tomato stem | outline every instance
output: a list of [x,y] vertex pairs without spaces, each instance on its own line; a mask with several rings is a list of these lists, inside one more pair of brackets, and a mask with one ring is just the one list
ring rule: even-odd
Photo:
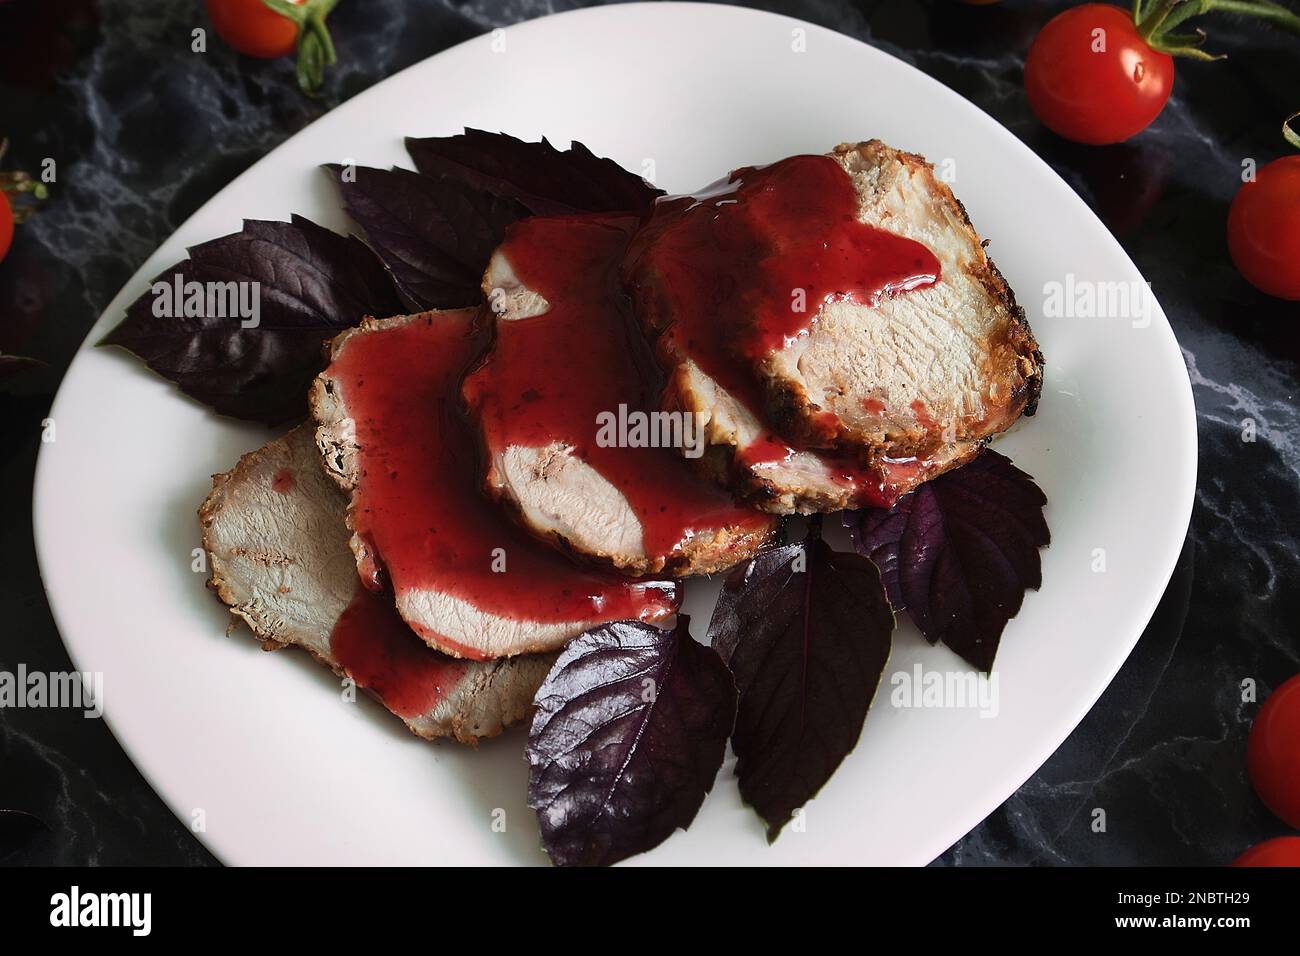
[[1158,6],[1136,25],[1140,36],[1150,45],[1154,45],[1154,38],[1158,36],[1161,27],[1170,16],[1174,9],[1182,0],[1159,0]]
[[[13,220],[17,225],[27,221],[35,211],[36,203],[48,198],[48,190],[44,183],[21,171],[0,172],[0,191],[17,199],[27,199],[22,203],[10,201]],[[8,151],[8,138],[0,139],[0,161]]]
[[1288,143],[1298,149],[1300,149],[1300,133],[1292,125],[1293,121],[1300,119],[1300,111],[1288,117],[1283,123],[1282,128],[1284,137]]
[[1205,60],[1219,59],[1223,56],[1206,53],[1201,48],[1206,38],[1202,30],[1196,29],[1191,33],[1178,33],[1172,32],[1189,19],[1214,12],[1226,13],[1257,18],[1296,33],[1300,33],[1300,15],[1290,8],[1272,0],[1161,0],[1152,8],[1150,0],[1134,0],[1134,21],[1140,35],[1155,50],[1176,56],[1184,56]]
[[326,19],[340,0],[307,0],[303,3],[293,3],[288,0],[261,0],[268,8],[294,22],[298,27],[296,73],[300,89],[308,96],[317,96],[323,83],[325,68],[338,62],[333,42],[325,23]]

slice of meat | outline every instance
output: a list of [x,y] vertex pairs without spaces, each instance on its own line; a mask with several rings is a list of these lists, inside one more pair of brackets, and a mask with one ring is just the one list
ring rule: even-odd
[[1023,414],[1033,414],[1041,391],[1043,363],[1037,344],[1009,286],[988,255],[963,206],[923,158],[873,142],[838,147],[831,155],[852,181],[859,221],[927,245],[942,266],[935,284],[883,298],[874,309],[847,298],[824,306],[806,337],[770,355],[761,370],[778,429],[788,423],[793,435],[824,446],[882,447],[891,455],[924,455],[949,442],[985,439],[1007,429]]
[[212,567],[209,585],[237,618],[245,622],[268,650],[293,645],[303,648],[341,677],[348,676],[379,699],[421,737],[452,737],[466,744],[495,735],[530,712],[532,698],[554,659],[553,655],[532,655],[488,662],[456,660],[431,649],[400,620],[389,597],[360,587],[344,518],[347,499],[322,470],[312,427],[303,426],[243,457],[230,472],[214,476],[213,490],[199,511],[204,543]]
[[523,531],[482,493],[477,441],[462,413],[459,391],[466,370],[481,358],[487,337],[475,324],[475,310],[455,310],[366,321],[331,341],[331,363],[315,382],[308,400],[318,426],[315,437],[328,473],[351,495],[347,518],[361,580],[374,590],[390,581],[399,615],[429,644],[457,657],[487,659],[555,649],[595,624],[622,619],[658,621],[676,612],[675,585],[662,581],[634,581],[611,572],[581,568]]
[[737,496],[770,514],[821,513],[861,507],[887,507],[921,483],[974,458],[985,443],[969,440],[942,446],[929,455],[896,459],[881,455],[867,464],[849,454],[795,448],[772,432],[746,405],[704,373],[695,362],[687,359],[676,368],[663,395],[664,408],[679,408],[698,416],[707,446],[701,462],[717,483],[728,485]]
[[[972,455],[983,441],[1034,410],[1041,386],[1042,359],[1022,312],[957,200],[923,159],[874,142],[837,147],[829,156],[799,156],[759,169],[743,169],[704,195],[661,202],[630,250],[624,270],[640,318],[656,338],[656,355],[671,377],[670,402],[700,408],[710,420],[709,441],[730,446],[730,455],[743,466],[747,451],[727,404],[745,409],[791,447],[829,451],[892,473],[891,459],[907,461],[909,477],[933,474]],[[810,505],[818,496],[783,487],[780,492]]]
[[620,286],[618,272],[628,242],[640,222],[636,216],[576,216],[526,219],[513,225],[491,258],[482,287],[495,319],[495,340],[480,366],[465,379],[463,394],[487,451],[487,489],[511,506],[531,531],[583,556],[600,559],[629,574],[668,573],[680,576],[718,572],[752,556],[774,536],[775,519],[735,503],[731,495],[694,469],[682,455],[702,450],[692,417],[659,409],[662,379]]

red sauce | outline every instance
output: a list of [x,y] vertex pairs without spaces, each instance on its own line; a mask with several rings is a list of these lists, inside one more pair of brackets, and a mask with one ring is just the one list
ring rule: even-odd
[[395,714],[408,719],[425,714],[450,693],[464,676],[469,665],[434,650],[418,638],[396,612],[391,595],[374,593],[358,583],[353,598],[334,625],[330,638],[330,650],[338,663],[359,687],[371,691]]
[[289,494],[294,490],[296,483],[295,477],[293,471],[288,468],[282,468],[275,473],[272,482],[272,486],[273,490],[281,494]]
[[[646,554],[665,559],[697,533],[726,527],[760,529],[772,520],[736,503],[716,484],[698,476],[679,449],[684,438],[703,450],[701,431],[678,414],[675,435],[652,425],[667,422],[659,405],[663,379],[619,282],[619,269],[628,243],[640,220],[634,217],[584,216],[527,219],[512,226],[501,249],[522,284],[546,298],[549,310],[535,317],[497,321],[495,343],[482,367],[465,381],[464,396],[480,419],[488,447],[499,451],[511,446],[539,448],[559,440],[620,490],[640,520]],[[629,426],[624,435],[612,434],[611,422]],[[652,423],[639,436],[631,430],[637,424]]]
[[460,411],[459,388],[465,370],[481,356],[486,338],[472,329],[472,312],[430,313],[424,321],[352,339],[331,368],[356,421],[360,478],[353,499],[353,523],[396,591],[433,589],[454,595],[483,610],[504,617],[550,623],[571,620],[656,619],[677,606],[673,586],[665,582],[635,582],[614,574],[581,569],[519,529],[480,492],[481,472],[476,439]]
[[927,408],[924,403],[918,399],[909,404],[919,424],[924,428],[928,430],[936,430],[940,428],[940,423],[930,415]]
[[[807,333],[821,308],[832,301],[851,300],[873,306],[886,297],[929,286],[939,280],[942,266],[926,245],[857,221],[857,196],[850,178],[834,160],[824,156],[795,156],[765,167],[741,169],[700,197],[662,198],[631,247],[625,269],[641,307],[669,322],[655,344],[662,362],[672,367],[688,357],[761,420],[766,398],[755,369],[765,357]],[[828,458],[828,465],[847,482],[873,487],[887,482],[878,469]],[[769,434],[742,453],[742,463],[778,460],[794,450],[778,436]]]
[[880,399],[872,396],[868,396],[862,400],[862,405],[865,411],[878,415],[883,414],[886,410],[886,404]]
[[849,175],[829,156],[794,156],[766,167],[736,170],[724,188],[712,188],[705,198],[677,197],[661,199],[637,243],[670,300],[673,341],[707,364],[704,371],[731,387],[722,371],[731,369],[737,356],[749,359],[751,365],[806,333],[823,304],[848,299],[872,306],[883,297],[932,285],[941,277],[940,262],[923,243],[857,221],[857,194]]
[[[817,458],[828,470],[830,480],[838,487],[846,491],[850,507],[874,506],[890,508],[904,490],[900,490],[900,482],[903,478],[902,472],[894,473],[892,465],[887,460],[869,464],[862,463],[851,457],[818,451]],[[768,431],[738,453],[736,463],[746,468],[789,461],[796,453],[795,448]]]

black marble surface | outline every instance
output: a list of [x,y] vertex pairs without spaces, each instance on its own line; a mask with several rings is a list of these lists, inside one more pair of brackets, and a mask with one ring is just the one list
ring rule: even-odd
[[[1278,123],[1300,105],[1300,39],[1227,19],[1217,25],[1213,43],[1232,57],[1218,64],[1181,63],[1173,100],[1153,127],[1130,144],[1101,149],[1074,146],[1043,131],[1028,111],[1020,78],[1024,53],[1037,28],[1065,3],[1025,0],[972,9],[941,0],[793,0],[756,4],[861,38],[915,64],[995,116],[1048,161],[1106,221],[1150,280],[1178,334],[1193,383],[1200,427],[1200,478],[1189,541],[1157,617],[1112,686],[1074,734],[1022,789],[940,859],[942,864],[1221,864],[1260,839],[1286,832],[1253,795],[1245,774],[1245,736],[1258,704],[1241,702],[1240,682],[1253,677],[1263,693],[1300,670],[1300,593],[1295,576],[1300,528],[1299,307],[1266,299],[1238,278],[1227,257],[1224,220],[1246,156],[1263,162],[1282,152]],[[37,356],[48,366],[0,385],[0,516],[0,669],[64,670],[71,667],[45,604],[32,544],[30,498],[40,425],[67,363],[100,311],[145,258],[196,208],[251,163],[330,108],[409,64],[495,27],[579,5],[542,0],[345,0],[331,18],[341,61],[318,102],[297,93],[290,63],[243,60],[215,42],[204,57],[190,54],[189,31],[204,22],[200,3],[163,0],[11,0],[0,4],[0,132],[14,141],[7,167],[37,169],[45,156],[57,158],[59,179],[45,210],[26,227],[0,270],[0,352]],[[103,723],[69,711],[0,709],[0,807],[33,813],[45,830],[0,817],[0,854],[6,863],[112,864],[199,864],[215,862],[134,769]],[[1107,810],[1107,833],[1093,833],[1089,824],[1095,807]],[[1241,422],[1254,419],[1259,440],[1242,442]]]

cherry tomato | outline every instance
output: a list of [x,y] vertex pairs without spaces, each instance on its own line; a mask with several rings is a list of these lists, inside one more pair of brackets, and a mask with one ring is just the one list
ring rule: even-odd
[[13,238],[14,225],[11,205],[5,193],[0,190],[0,262],[4,259],[8,252]]
[[1031,109],[1045,125],[1063,137],[1083,144],[1102,145],[1125,141],[1143,130],[1159,115],[1171,93],[1174,76],[1173,58],[1152,48],[1140,37],[1129,13],[1110,5],[1090,3],[1069,9],[1048,22],[1035,38],[1025,62],[1025,86]]
[[[1255,181],[1244,184],[1232,202],[1228,222],[1228,238],[1230,254],[1236,267],[1249,282],[1267,294],[1287,300],[1300,300],[1300,154],[1276,160],[1258,169]],[[1300,721],[1295,726],[1300,734]],[[1300,705],[1293,705],[1299,714]]]
[[1300,836],[1284,836],[1262,842],[1245,851],[1232,862],[1233,867],[1300,867]]
[[[272,59],[288,55],[294,52],[297,43],[298,25],[267,7],[261,0],[206,0],[207,11],[213,27],[221,38],[238,52],[257,58]],[[305,0],[290,0],[300,5]]]
[[1247,765],[1250,778],[1258,795],[1273,813],[1292,827],[1300,829],[1300,674],[1285,682],[1266,699],[1257,716],[1249,734],[1247,748]]

